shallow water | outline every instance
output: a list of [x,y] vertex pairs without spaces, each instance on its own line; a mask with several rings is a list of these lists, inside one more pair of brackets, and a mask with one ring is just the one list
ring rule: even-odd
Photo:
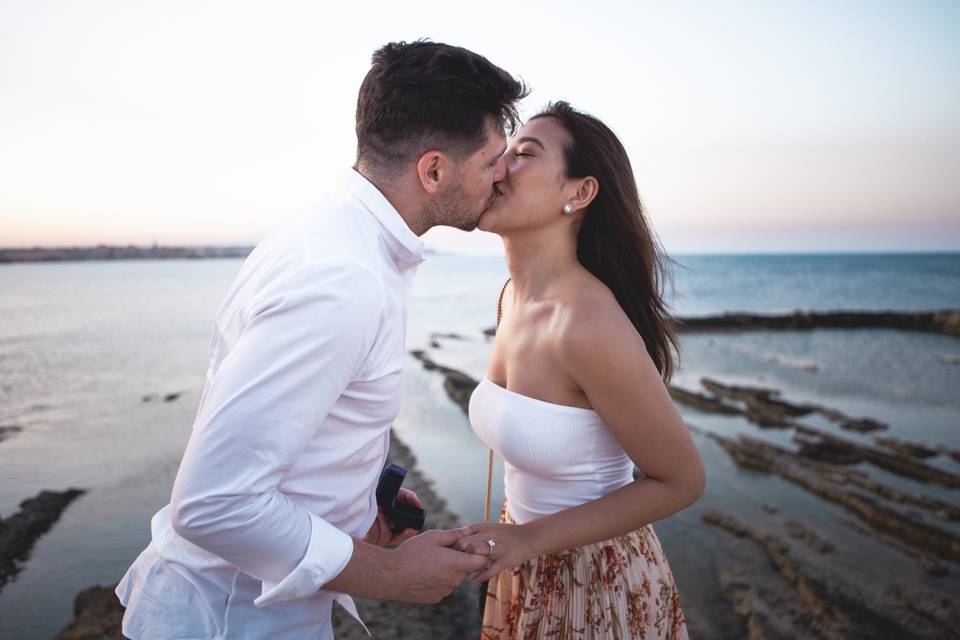
[[[0,638],[49,638],[71,618],[73,596],[86,585],[114,583],[149,539],[149,517],[166,502],[190,428],[203,379],[211,319],[240,264],[239,260],[112,262],[7,265],[0,268],[0,424],[24,427],[0,444],[0,518],[16,512],[18,503],[44,489],[88,488],[38,544],[20,574],[0,592]],[[960,354],[958,338],[891,331],[860,330],[693,335],[683,337],[684,360],[676,383],[694,388],[702,377],[781,389],[786,400],[814,402],[890,422],[890,436],[960,445],[960,367],[941,356]],[[960,306],[960,256],[917,256],[685,257],[689,269],[677,273],[680,313],[852,308],[930,309]],[[810,524],[827,530],[839,549],[827,559],[860,574],[864,588],[873,588],[888,575],[957,594],[957,578],[933,579],[921,573],[913,561],[850,530],[846,514],[782,480],[738,469],[716,442],[696,434],[711,480],[705,497],[697,506],[656,525],[698,637],[719,637],[740,624],[717,594],[715,571],[739,547],[731,537],[700,524],[699,513],[706,508],[727,508],[762,526],[779,527],[778,520],[759,509],[765,501],[786,505]],[[440,363],[482,376],[490,343],[480,333],[495,322],[495,298],[507,271],[502,259],[431,256],[420,269],[414,290],[408,345],[411,349],[429,347],[431,332],[458,332],[465,340],[444,339],[430,355]],[[480,518],[487,452],[472,434],[463,412],[445,397],[441,375],[426,371],[411,357],[407,370],[405,403],[395,431],[417,454],[422,468],[465,521]],[[682,409],[691,424],[725,433],[748,432],[789,443],[786,432],[757,430],[743,420]],[[956,492],[890,478],[894,482],[956,501]],[[172,403],[143,396],[182,392]],[[886,553],[884,569],[869,562],[871,555]],[[932,462],[960,472],[960,463],[937,459]],[[497,481],[494,505],[503,498]],[[816,372],[796,367],[815,363]]]

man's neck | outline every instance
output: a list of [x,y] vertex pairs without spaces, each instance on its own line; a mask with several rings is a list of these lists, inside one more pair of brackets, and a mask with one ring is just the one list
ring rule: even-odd
[[385,179],[359,162],[354,169],[378,189],[400,216],[415,235],[421,236],[434,225],[426,219],[418,187],[408,175],[399,175],[396,179],[390,180]]

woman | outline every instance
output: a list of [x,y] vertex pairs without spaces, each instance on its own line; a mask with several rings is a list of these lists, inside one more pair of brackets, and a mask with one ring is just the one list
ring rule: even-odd
[[[657,538],[649,524],[692,505],[704,492],[705,474],[700,456],[664,385],[672,370],[672,350],[676,345],[661,292],[664,260],[645,220],[629,160],[619,140],[602,122],[560,101],[533,118],[519,132],[507,148],[509,176],[499,184],[497,202],[480,218],[479,227],[502,236],[512,277],[501,294],[502,314],[487,375],[470,398],[470,420],[477,435],[505,458],[505,504],[499,523],[473,523],[470,535],[457,542],[458,549],[489,555],[489,567],[474,580],[490,580],[481,638],[686,638],[687,632],[676,586]],[[634,465],[643,471],[639,480],[632,477]]]

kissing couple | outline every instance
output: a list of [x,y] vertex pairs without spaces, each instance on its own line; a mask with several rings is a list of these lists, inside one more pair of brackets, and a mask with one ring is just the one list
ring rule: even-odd
[[[662,291],[666,260],[645,217],[627,152],[610,127],[564,102],[555,102],[520,126],[516,103],[528,94],[522,83],[475,52],[438,42],[390,43],[377,50],[357,96],[357,161],[318,205],[272,231],[247,258],[215,317],[206,382],[169,503],[151,519],[151,540],[115,589],[125,610],[122,632],[129,639],[333,639],[331,612],[335,600],[359,619],[351,596],[435,604],[465,580],[487,583],[481,636],[484,640],[547,638],[686,638],[687,632],[676,584],[651,524],[695,503],[704,492],[705,474],[698,452],[666,389],[677,347]],[[479,522],[454,530],[419,531],[397,525],[377,503],[377,486],[388,452],[391,425],[401,408],[408,294],[425,249],[420,236],[437,224],[501,235],[511,279],[489,297],[500,313],[489,369],[470,399],[469,420],[478,437],[505,460],[505,502],[498,522]],[[416,494],[401,488],[395,499],[409,512],[422,506]]]

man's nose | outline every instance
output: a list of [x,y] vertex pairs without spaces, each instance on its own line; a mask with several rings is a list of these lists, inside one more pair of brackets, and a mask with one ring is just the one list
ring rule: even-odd
[[505,179],[508,173],[508,168],[506,160],[506,156],[504,155],[498,160],[494,170],[493,179],[494,183],[499,182]]

